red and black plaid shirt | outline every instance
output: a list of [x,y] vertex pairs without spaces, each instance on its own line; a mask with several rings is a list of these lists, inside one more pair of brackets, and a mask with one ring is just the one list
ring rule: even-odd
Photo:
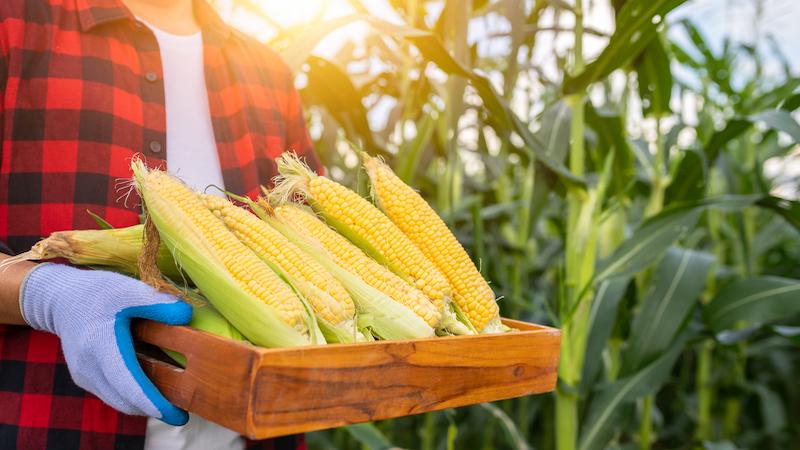
[[[121,185],[132,176],[129,166],[131,157],[141,152],[150,166],[163,166],[167,155],[165,100],[161,58],[155,36],[118,0],[0,0],[0,241],[16,253],[28,250],[41,237],[60,230],[97,228],[87,209],[119,227],[138,224],[138,198],[122,199]],[[254,195],[276,175],[274,158],[286,150],[294,150],[319,169],[318,160],[313,152],[291,73],[277,55],[259,42],[227,26],[203,0],[195,0],[195,14],[202,29],[206,82],[213,125],[225,187],[234,193]],[[72,383],[57,337],[25,327],[0,326],[0,448],[142,448],[146,418],[121,415]],[[266,448],[291,449],[304,446],[302,437],[290,437],[271,441]]]

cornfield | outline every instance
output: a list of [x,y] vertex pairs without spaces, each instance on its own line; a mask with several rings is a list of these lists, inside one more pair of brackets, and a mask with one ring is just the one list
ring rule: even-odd
[[[315,147],[331,178],[370,198],[368,179],[354,146],[385,160],[395,173],[427,199],[462,243],[497,296],[502,316],[559,327],[563,332],[558,392],[312,433],[307,436],[311,449],[651,449],[784,449],[800,443],[798,375],[800,371],[800,205],[791,169],[800,137],[795,111],[800,105],[800,81],[768,27],[758,28],[753,46],[728,40],[715,46],[691,15],[672,15],[686,0],[341,0],[345,14],[327,19],[323,2],[317,19],[283,28],[257,0],[214,1],[224,19],[270,44],[295,72]],[[356,30],[357,37],[326,53],[315,49],[324,39],[342,30]],[[754,1],[751,21],[757,26],[765,1]],[[797,17],[799,8],[786,1],[782,8]],[[607,14],[609,26],[586,19]]]

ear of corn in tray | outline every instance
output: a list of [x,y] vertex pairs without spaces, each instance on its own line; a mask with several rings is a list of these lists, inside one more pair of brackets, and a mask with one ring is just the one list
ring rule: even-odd
[[[389,339],[411,339],[447,335],[483,334],[511,331],[501,323],[494,294],[453,234],[421,196],[392,173],[381,161],[365,156],[365,166],[378,207],[338,183],[313,172],[293,154],[285,154],[277,161],[282,176],[269,196],[255,201],[229,194],[235,200],[248,204],[252,212],[222,198],[194,191],[167,172],[147,168],[139,158],[132,162],[135,183],[145,210],[157,228],[161,241],[157,261],[161,274],[181,284],[186,296],[198,297],[197,289],[207,301],[194,301],[195,314],[191,326],[220,335],[266,347],[283,347]],[[138,272],[137,258],[143,243],[143,225],[119,229],[70,231],[54,234],[12,260],[66,258],[73,263],[134,274]]]

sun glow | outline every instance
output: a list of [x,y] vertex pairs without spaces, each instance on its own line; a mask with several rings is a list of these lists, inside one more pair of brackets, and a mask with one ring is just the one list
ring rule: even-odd
[[355,11],[346,1],[341,0],[261,0],[257,4],[268,18],[280,27],[285,29],[298,25],[308,24],[314,22],[327,20],[344,15],[351,14]]

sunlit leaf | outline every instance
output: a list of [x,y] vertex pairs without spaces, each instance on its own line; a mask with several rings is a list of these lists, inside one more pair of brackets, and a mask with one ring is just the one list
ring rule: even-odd
[[304,90],[304,95],[311,95],[333,115],[345,129],[350,129],[366,140],[366,148],[372,153],[378,150],[372,139],[372,133],[367,120],[366,110],[355,88],[347,75],[333,63],[318,57],[310,56],[307,61],[309,68],[307,74],[309,81],[307,86]]
[[[619,68],[627,62],[641,53],[644,48],[649,44],[656,34],[657,28],[667,14],[687,0],[629,0],[624,5],[617,16],[616,29],[607,46],[596,60],[587,66],[585,70],[575,78],[565,80],[563,90],[567,94],[575,93],[584,91],[587,86],[593,82],[606,77],[613,71]],[[661,20],[654,20],[657,16]]]
[[292,45],[288,47],[285,51],[281,53],[281,57],[292,71],[296,72],[300,67],[311,55],[313,50],[319,42],[334,30],[363,18],[361,15],[352,15],[328,21],[313,24],[292,40]]

